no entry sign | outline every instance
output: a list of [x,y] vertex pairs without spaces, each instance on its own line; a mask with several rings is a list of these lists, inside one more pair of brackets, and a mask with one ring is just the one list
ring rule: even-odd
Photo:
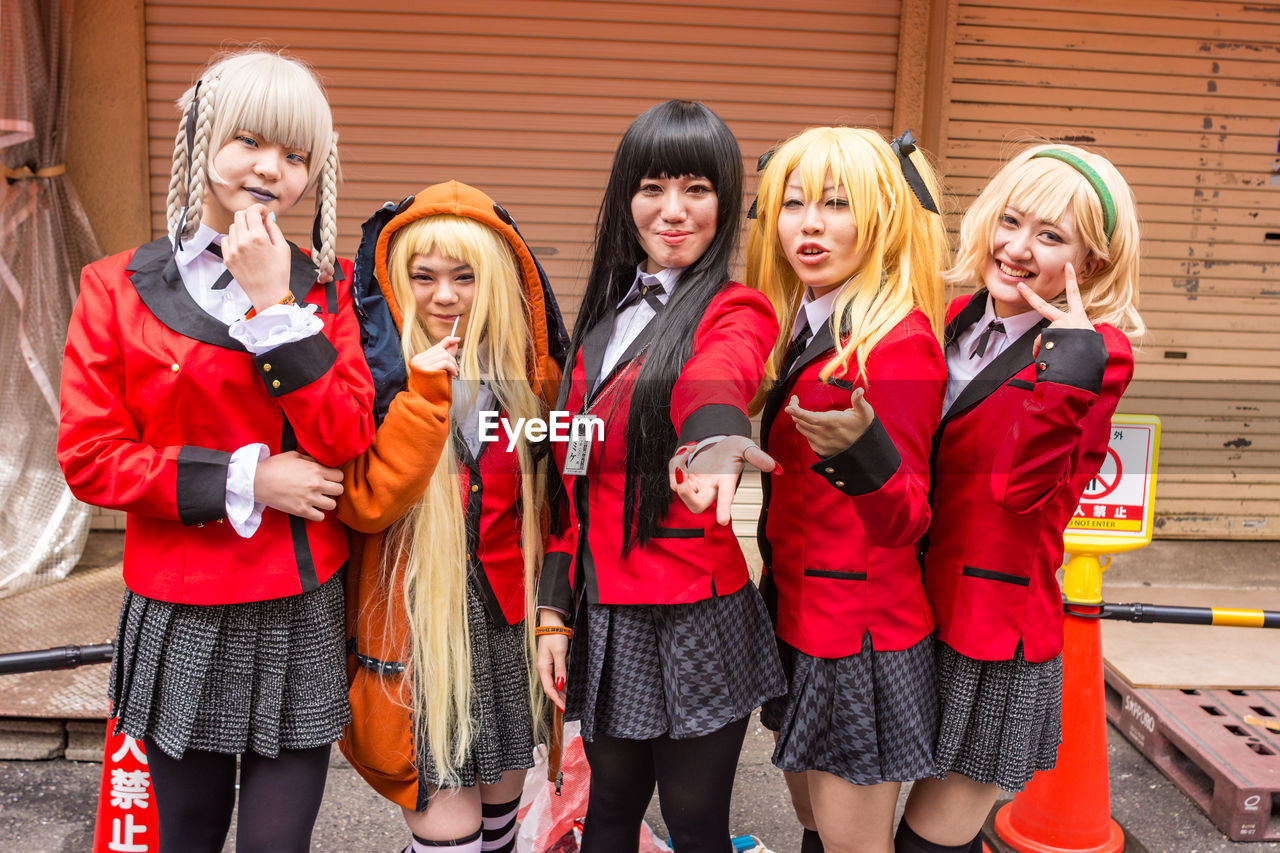
[[1065,538],[1068,550],[1074,553],[1089,551],[1097,553],[1126,550],[1147,544],[1151,539],[1160,426],[1159,418],[1151,416],[1115,415],[1112,422],[1109,446],[1099,471],[1090,481],[1067,527]]

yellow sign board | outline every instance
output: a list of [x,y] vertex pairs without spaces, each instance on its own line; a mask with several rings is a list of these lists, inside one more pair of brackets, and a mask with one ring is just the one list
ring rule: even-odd
[[1071,553],[1113,553],[1142,547],[1151,541],[1154,513],[1154,500],[1161,424],[1157,416],[1116,415],[1112,419],[1110,440],[1104,460],[1098,473],[1089,483],[1067,527],[1064,537],[1066,548]]

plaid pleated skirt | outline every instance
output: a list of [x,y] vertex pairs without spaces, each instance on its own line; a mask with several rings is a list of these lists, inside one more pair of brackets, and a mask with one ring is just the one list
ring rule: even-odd
[[858,653],[835,659],[812,657],[779,640],[778,645],[789,682],[787,695],[766,703],[761,713],[762,724],[778,733],[772,763],[786,772],[822,771],[862,786],[888,781],[911,781],[932,775],[939,716],[934,654],[934,639],[931,635],[905,650],[875,651],[868,632]]
[[[498,782],[506,771],[527,769],[533,766],[533,730],[529,687],[531,666],[526,645],[524,620],[515,625],[497,624],[489,617],[475,581],[468,582],[467,603],[471,650],[473,737],[470,753],[458,770],[459,779],[466,788],[479,783],[490,784]],[[429,753],[418,742],[419,810],[426,809],[429,791],[442,785]]]
[[641,741],[665,735],[677,740],[704,736],[748,715],[764,701],[785,692],[786,686],[767,612],[757,587],[748,581],[738,592],[690,603],[663,605],[606,605],[582,603],[578,611],[570,653],[565,719],[581,721],[582,737],[589,742],[598,734]]
[[1021,791],[1036,771],[1054,768],[1061,739],[1062,687],[1062,656],[1042,663],[1026,662],[1020,644],[1012,661],[985,661],[968,658],[939,641],[937,657],[942,716],[939,735],[937,774],[941,778],[954,771],[981,783],[994,784],[1009,792]]
[[283,749],[306,749],[336,742],[350,717],[345,670],[343,572],[338,572],[317,590],[291,597],[228,605],[181,605],[155,600],[127,591],[123,600],[108,691],[117,730],[136,738],[150,737],[168,755],[180,759],[187,749],[236,754],[250,750],[272,759]]

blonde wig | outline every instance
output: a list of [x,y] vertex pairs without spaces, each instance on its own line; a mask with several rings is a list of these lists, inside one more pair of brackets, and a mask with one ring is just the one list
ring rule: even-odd
[[178,101],[181,117],[175,143],[167,202],[168,233],[184,238],[193,234],[201,221],[208,181],[223,182],[213,167],[212,158],[235,133],[246,130],[270,141],[307,151],[308,179],[305,191],[317,186],[316,208],[321,243],[313,248],[317,265],[326,279],[332,276],[337,235],[336,217],[338,152],[329,103],[314,72],[300,61],[272,52],[253,50],[229,55],[212,63]]
[[[857,365],[856,374],[861,375],[871,349],[915,307],[923,311],[938,335],[944,313],[942,271],[947,265],[946,233],[940,216],[923,208],[904,178],[898,154],[875,130],[847,127],[814,127],[790,139],[773,154],[762,176],[757,199],[757,215],[748,235],[747,282],[767,294],[784,326],[767,368],[769,378],[776,376],[804,288],[779,241],[777,225],[788,181],[794,173],[800,176],[806,201],[819,200],[832,181],[839,196],[849,201],[849,212],[857,228],[859,265],[836,297],[830,321],[838,352],[820,371],[822,379],[849,372],[851,362]],[[934,171],[921,151],[909,155],[935,201],[941,197]]]
[[[1059,222],[1069,209],[1074,216],[1076,228],[1092,258],[1098,262],[1087,278],[1080,270],[1079,286],[1086,313],[1092,322],[1109,324],[1135,339],[1146,331],[1138,309],[1140,231],[1134,198],[1127,183],[1107,158],[1072,145],[1038,144],[1024,149],[997,172],[963,217],[955,266],[944,275],[949,283],[965,288],[982,287],[984,266],[994,250],[994,237],[1000,218],[1009,206],[1025,215],[1052,223]],[[1092,168],[1105,183],[1115,206],[1115,226],[1110,240],[1105,231],[1103,206],[1097,191],[1077,169],[1067,163],[1046,157],[1034,157],[1038,152],[1053,148],[1073,154]],[[1065,310],[1065,293],[1055,301]]]
[[[465,523],[452,433],[423,496],[390,534],[385,559],[401,589],[410,628],[409,669],[412,692],[415,739],[431,757],[442,784],[454,787],[461,783],[457,770],[466,761],[477,729],[473,711],[470,639],[467,618],[467,556]],[[407,224],[392,237],[387,263],[391,287],[403,316],[401,339],[405,361],[434,344],[418,314],[408,272],[415,255],[436,253],[469,264],[475,275],[475,293],[458,359],[463,377],[485,380],[509,418],[547,417],[547,410],[528,382],[531,341],[527,322],[512,321],[529,316],[514,254],[503,237],[483,224],[464,217],[437,214]],[[521,477],[521,548],[524,564],[526,653],[532,662],[536,649],[533,632],[535,575],[543,556],[546,469],[521,435],[517,448]],[[542,715],[542,692],[529,666],[529,693],[535,728]],[[487,344],[488,364],[481,364],[480,349]]]

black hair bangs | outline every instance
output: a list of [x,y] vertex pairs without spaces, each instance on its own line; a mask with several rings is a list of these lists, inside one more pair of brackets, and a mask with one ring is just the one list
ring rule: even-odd
[[624,189],[630,195],[637,191],[641,181],[647,178],[703,177],[711,181],[721,201],[722,212],[725,197],[740,197],[742,180],[740,149],[734,136],[722,120],[702,104],[693,101],[671,100],[651,107],[632,124],[620,143],[616,161],[627,184]]

